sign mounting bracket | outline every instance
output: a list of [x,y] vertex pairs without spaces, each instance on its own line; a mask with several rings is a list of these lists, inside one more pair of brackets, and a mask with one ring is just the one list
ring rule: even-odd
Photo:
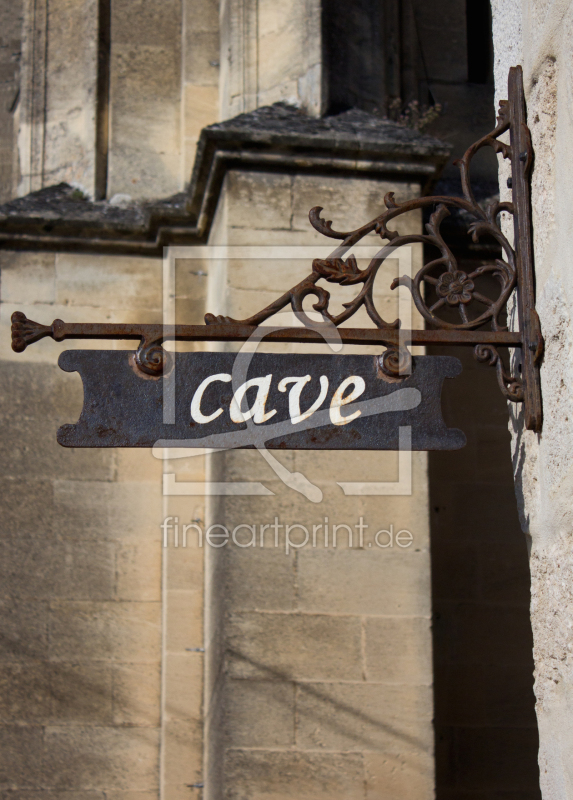
[[[291,307],[304,322],[303,302],[307,296],[315,297],[314,309],[321,313],[328,327],[336,326],[340,342],[350,344],[380,345],[386,348],[381,360],[382,369],[391,378],[401,378],[411,361],[409,345],[471,346],[477,360],[495,367],[500,390],[512,402],[523,403],[526,428],[540,433],[542,425],[542,404],[539,369],[543,351],[543,340],[535,303],[529,173],[533,162],[532,140],[527,126],[522,71],[520,65],[509,70],[508,99],[500,102],[496,128],[472,145],[458,162],[463,196],[420,197],[399,204],[391,191],[385,197],[386,211],[356,230],[340,232],[321,216],[322,207],[312,208],[308,216],[316,231],[340,243],[327,259],[315,259],[307,277],[260,312],[242,321],[207,313],[204,325],[177,325],[166,328],[158,324],[67,323],[57,319],[49,326],[28,320],[22,312],[12,314],[12,348],[20,353],[30,344],[48,336],[59,342],[66,339],[139,340],[134,362],[141,372],[157,377],[166,373],[171,356],[162,346],[166,340],[197,341],[247,341],[258,329],[258,337],[270,342],[321,342],[329,338],[313,326],[273,329],[265,336],[264,322],[280,310]],[[378,314],[373,297],[373,286],[381,265],[399,246],[416,243],[432,245],[441,255],[424,265],[415,276],[395,279],[391,287],[407,286],[417,309],[428,326],[425,330],[402,331],[399,320],[389,323]],[[502,256],[467,273],[459,267],[439,228],[452,209],[460,209],[472,218],[466,230],[474,242],[487,237],[497,243]],[[493,202],[484,208],[475,200],[470,181],[471,161],[477,152],[487,146],[511,161],[511,202]],[[434,207],[424,234],[400,235],[390,223],[408,211]],[[359,269],[350,249],[373,231],[386,243],[365,269]],[[336,316],[329,311],[330,294],[323,285],[322,281],[359,288],[357,295]],[[375,328],[352,328],[342,325],[364,306]],[[479,291],[480,277],[495,277],[500,288],[495,300]],[[501,229],[500,216],[504,212],[514,215],[514,243],[510,243]],[[509,347],[521,353],[513,365],[517,372],[505,367],[497,347]],[[519,331],[509,331],[505,317],[509,304],[516,303]],[[509,144],[500,138],[509,132]],[[460,320],[451,322],[454,313]]]

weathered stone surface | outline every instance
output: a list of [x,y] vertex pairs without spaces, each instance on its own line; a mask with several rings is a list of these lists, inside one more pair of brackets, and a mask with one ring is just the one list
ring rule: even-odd
[[[399,615],[429,615],[429,597],[428,576],[423,567],[427,560],[427,553],[399,549],[396,545],[391,549],[383,550],[373,545],[371,549],[359,550],[352,549],[336,550],[305,550],[299,554],[298,567],[299,607],[306,612]],[[389,537],[385,534],[378,539],[383,543],[389,542]],[[343,539],[349,534],[343,529],[337,533]],[[329,574],[329,581],[321,580],[324,574]]]
[[26,662],[46,658],[48,649],[48,608],[46,602],[29,602],[11,599],[0,600],[0,661]]
[[277,748],[288,748],[295,745],[296,736],[295,711],[295,684],[287,682],[251,680],[233,680],[228,684],[225,705],[225,730],[229,743],[235,747],[272,749]]
[[23,538],[14,539],[10,538],[0,542],[0,572],[1,594],[5,597],[19,597],[23,599],[38,599],[47,600],[56,598],[105,600],[114,598],[114,587],[116,575],[115,554],[113,547],[106,543],[98,543],[46,542],[37,539]]
[[79,662],[119,660],[156,663],[160,653],[160,608],[158,603],[135,603],[55,601],[51,603],[50,620],[50,658],[72,660]]
[[[256,547],[243,549],[237,547],[229,548],[225,554],[227,578],[225,584],[226,593],[232,598],[233,611],[293,611],[296,603],[296,569],[294,552],[286,555],[283,549],[260,549],[261,533],[260,525],[255,527]],[[234,528],[231,532],[239,542],[242,535],[247,542],[252,538],[252,532],[248,529],[243,529],[234,534]],[[262,531],[263,541],[267,545],[274,535],[272,531]]]
[[368,680],[402,684],[423,685],[432,686],[432,662],[430,618],[371,618],[365,620],[365,673]]
[[228,782],[225,797],[231,800],[238,800],[247,794],[254,800],[261,800],[265,797],[271,796],[279,800],[294,798],[298,800],[309,800],[316,798],[322,800],[362,800],[364,793],[363,757],[357,753],[310,753],[273,751],[262,752],[237,749],[230,751],[227,756]]
[[53,726],[45,729],[42,767],[45,782],[57,789],[78,790],[91,790],[124,789],[145,791],[156,790],[158,782],[158,773],[156,756],[158,743],[158,731],[154,729],[97,727],[91,728]]
[[43,731],[41,727],[33,726],[9,725],[1,725],[0,730],[0,748],[3,755],[0,765],[0,787],[5,790],[15,786],[23,788],[38,788],[42,786],[44,777],[42,767]]
[[125,663],[112,666],[113,674],[113,724],[117,726],[159,727],[160,721],[160,670],[158,664],[147,664]]
[[434,766],[431,754],[403,752],[399,754],[386,753],[380,754],[366,753],[364,757],[365,768],[366,800],[379,800],[382,796],[386,800],[434,800],[434,790],[432,786],[434,777]]
[[403,751],[413,750],[421,755],[431,738],[432,700],[431,687],[354,683],[302,683],[297,686],[297,745],[304,749],[366,752],[371,751],[398,754]]
[[67,724],[91,726],[103,726],[112,724],[112,675],[110,667],[97,664],[82,665],[63,663],[48,664],[44,669],[50,678],[51,707],[49,716],[52,724]]
[[202,722],[203,678],[203,655],[199,652],[186,652],[182,654],[168,653],[165,658],[164,668],[167,678],[165,692],[165,706],[164,713],[169,720],[182,720],[194,723],[200,729]]
[[3,252],[0,261],[2,273],[2,298],[4,302],[23,303],[29,303],[31,299],[31,283],[33,286],[33,302],[55,303],[55,255],[46,253],[25,253]]
[[167,592],[164,601],[167,605],[167,617],[165,639],[166,649],[171,652],[185,653],[188,648],[202,647],[203,639],[203,623],[202,614],[203,604],[202,587],[195,586],[186,590],[172,589]]
[[360,652],[360,620],[354,617],[320,615],[243,613],[233,615],[229,627],[227,638],[230,655],[229,667],[231,675],[244,678],[256,678],[282,680],[302,679],[309,680],[357,680],[361,679]]

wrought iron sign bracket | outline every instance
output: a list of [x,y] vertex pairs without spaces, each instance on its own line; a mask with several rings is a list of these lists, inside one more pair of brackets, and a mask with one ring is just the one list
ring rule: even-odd
[[[140,372],[158,377],[166,372],[171,356],[162,346],[166,340],[199,341],[247,341],[258,329],[258,337],[270,342],[322,342],[335,325],[341,343],[385,346],[380,362],[383,372],[398,381],[408,374],[409,345],[463,345],[473,347],[476,360],[495,366],[500,389],[510,401],[523,403],[526,429],[539,432],[543,423],[539,368],[543,352],[543,340],[535,304],[529,177],[533,158],[531,139],[527,125],[522,73],[520,66],[510,69],[507,101],[501,101],[496,128],[469,148],[459,162],[463,196],[421,197],[398,204],[391,192],[385,196],[386,211],[355,231],[338,232],[321,216],[322,208],[314,207],[308,216],[314,229],[340,243],[327,259],[316,259],[308,276],[262,311],[242,321],[207,313],[204,325],[176,325],[168,328],[153,324],[66,323],[57,319],[48,327],[27,319],[23,313],[15,312],[12,317],[12,348],[20,353],[30,344],[48,335],[57,341],[68,339],[140,340],[134,359]],[[391,287],[406,286],[428,327],[424,330],[403,331],[399,320],[389,323],[379,315],[373,300],[373,286],[381,265],[400,246],[415,243],[432,246],[440,254],[421,268],[415,276],[396,279]],[[511,161],[512,202],[493,202],[484,208],[476,201],[470,182],[470,165],[475,153],[487,146]],[[467,232],[475,242],[488,238],[499,246],[502,256],[467,273],[461,269],[439,228],[450,210],[458,208],[472,217]],[[424,234],[401,235],[390,227],[392,220],[411,210],[434,207]],[[360,269],[350,249],[373,231],[386,243],[366,268]],[[329,311],[330,295],[321,281],[359,288],[358,294],[336,316]],[[280,310],[291,307],[308,326],[266,331],[262,324]],[[326,324],[324,335],[305,314],[302,303],[309,295],[315,298],[314,309],[322,314]],[[364,306],[375,328],[339,327]],[[514,241],[512,245],[502,231],[500,221],[502,211],[514,215]],[[504,365],[498,347],[508,347],[522,354],[513,364],[517,372]],[[480,279],[495,278],[500,289],[495,299],[480,291]],[[519,331],[509,330],[506,318],[509,302],[516,304]],[[510,143],[500,140],[509,131]],[[452,321],[451,313],[457,314],[459,321]]]

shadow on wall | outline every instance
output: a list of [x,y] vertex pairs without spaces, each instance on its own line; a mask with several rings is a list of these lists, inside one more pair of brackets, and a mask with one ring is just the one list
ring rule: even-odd
[[445,383],[443,395],[444,416],[448,424],[465,430],[468,446],[460,451],[429,453],[434,658],[437,800],[461,800],[467,796],[477,800],[519,796],[520,800],[536,800],[541,797],[537,761],[538,733],[534,706],[532,636],[529,614],[530,586],[526,541],[519,524],[512,475],[507,405],[497,386],[494,369],[475,363],[470,347],[447,350],[461,359],[465,370],[457,380]]

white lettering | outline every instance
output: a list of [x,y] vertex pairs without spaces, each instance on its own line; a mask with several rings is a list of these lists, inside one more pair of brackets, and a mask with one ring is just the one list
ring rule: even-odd
[[[249,419],[252,417],[254,422],[258,424],[264,423],[276,414],[276,409],[265,413],[265,406],[270,388],[272,373],[262,378],[254,378],[247,381],[238,388],[233,397],[230,408],[230,416],[232,421],[236,423],[240,423]],[[258,387],[256,399],[251,408],[243,412],[241,409],[242,402],[248,389],[254,386]]]
[[195,393],[191,403],[191,416],[193,420],[201,424],[205,424],[211,422],[223,413],[223,409],[220,408],[212,414],[208,416],[204,416],[200,410],[200,406],[203,394],[209,384],[216,381],[229,382],[232,380],[231,375],[226,373],[219,373],[208,377],[200,384]]
[[[363,378],[359,376],[351,376],[341,382],[332,399],[330,409],[330,418],[332,423],[336,425],[345,425],[361,415],[360,409],[345,417],[341,416],[340,409],[341,407],[355,400],[365,392],[365,382]],[[354,388],[350,394],[343,398],[344,392],[350,384],[354,384]]]
[[278,386],[279,392],[286,392],[288,384],[294,384],[289,393],[289,412],[292,424],[296,424],[310,417],[323,403],[327,393],[329,384],[327,376],[321,375],[320,382],[321,389],[317,400],[310,406],[306,412],[301,412],[300,403],[301,392],[305,384],[311,380],[311,376],[307,375],[302,377],[287,377],[281,380]]

